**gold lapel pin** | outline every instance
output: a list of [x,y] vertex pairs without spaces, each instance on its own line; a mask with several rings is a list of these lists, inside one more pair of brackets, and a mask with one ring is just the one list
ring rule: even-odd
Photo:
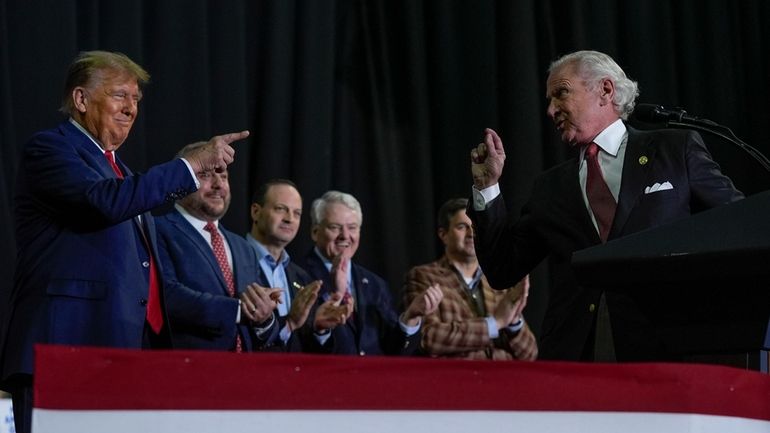
[[649,162],[648,157],[643,155],[639,157],[638,161],[640,165],[645,165]]

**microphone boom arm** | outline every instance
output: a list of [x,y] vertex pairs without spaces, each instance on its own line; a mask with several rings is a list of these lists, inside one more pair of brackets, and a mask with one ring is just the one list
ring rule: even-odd
[[745,151],[751,156],[766,170],[770,173],[770,160],[759,151],[741,140],[734,134],[730,128],[718,124],[709,120],[703,119],[698,119],[698,121],[686,123],[678,121],[668,121],[666,125],[681,128],[686,128],[713,134],[733,143]]

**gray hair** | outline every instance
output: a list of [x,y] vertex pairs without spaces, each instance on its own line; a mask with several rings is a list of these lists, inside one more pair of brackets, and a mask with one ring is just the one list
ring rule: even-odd
[[609,78],[614,84],[616,92],[612,103],[622,119],[626,120],[634,108],[636,99],[639,95],[638,83],[628,78],[620,66],[609,56],[600,52],[587,50],[574,52],[563,56],[551,63],[548,72],[550,73],[568,65],[574,65],[577,73],[584,79],[589,89],[594,89],[602,79]]
[[362,224],[363,216],[360,204],[358,200],[350,194],[341,192],[340,191],[330,190],[325,193],[319,198],[315,199],[312,204],[310,213],[312,226],[319,225],[322,221],[326,213],[326,210],[329,205],[336,203],[342,204],[357,213],[359,217],[359,224]]

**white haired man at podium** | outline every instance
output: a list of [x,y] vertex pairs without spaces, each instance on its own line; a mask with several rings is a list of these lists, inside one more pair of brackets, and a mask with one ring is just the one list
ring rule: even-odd
[[492,287],[510,287],[548,257],[551,276],[551,289],[540,337],[540,359],[615,361],[662,359],[667,353],[653,331],[652,323],[642,314],[630,297],[618,292],[607,292],[579,285],[570,265],[573,252],[685,217],[697,211],[733,202],[743,197],[712,159],[701,138],[696,132],[674,129],[639,131],[623,122],[633,110],[639,89],[610,56],[596,51],[580,51],[563,56],[551,64],[547,81],[548,112],[564,142],[579,149],[579,156],[556,166],[537,177],[530,197],[518,219],[509,219],[498,183],[503,170],[505,151],[501,138],[491,128],[485,131],[484,141],[471,151],[473,182],[473,200],[468,212],[476,230],[476,247],[480,263]]

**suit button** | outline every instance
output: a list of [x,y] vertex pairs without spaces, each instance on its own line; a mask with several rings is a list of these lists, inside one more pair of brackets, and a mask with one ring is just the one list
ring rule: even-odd
[[143,263],[142,261],[142,265],[144,268],[148,268],[149,266],[150,265],[148,261],[144,261]]
[[142,298],[141,300],[140,298],[139,304],[142,306],[146,306],[148,302],[147,299]]
[[589,305],[589,312],[593,313],[596,309],[595,303],[594,305],[593,303]]
[[360,356],[364,356],[366,355],[365,351],[361,350],[359,353]]

